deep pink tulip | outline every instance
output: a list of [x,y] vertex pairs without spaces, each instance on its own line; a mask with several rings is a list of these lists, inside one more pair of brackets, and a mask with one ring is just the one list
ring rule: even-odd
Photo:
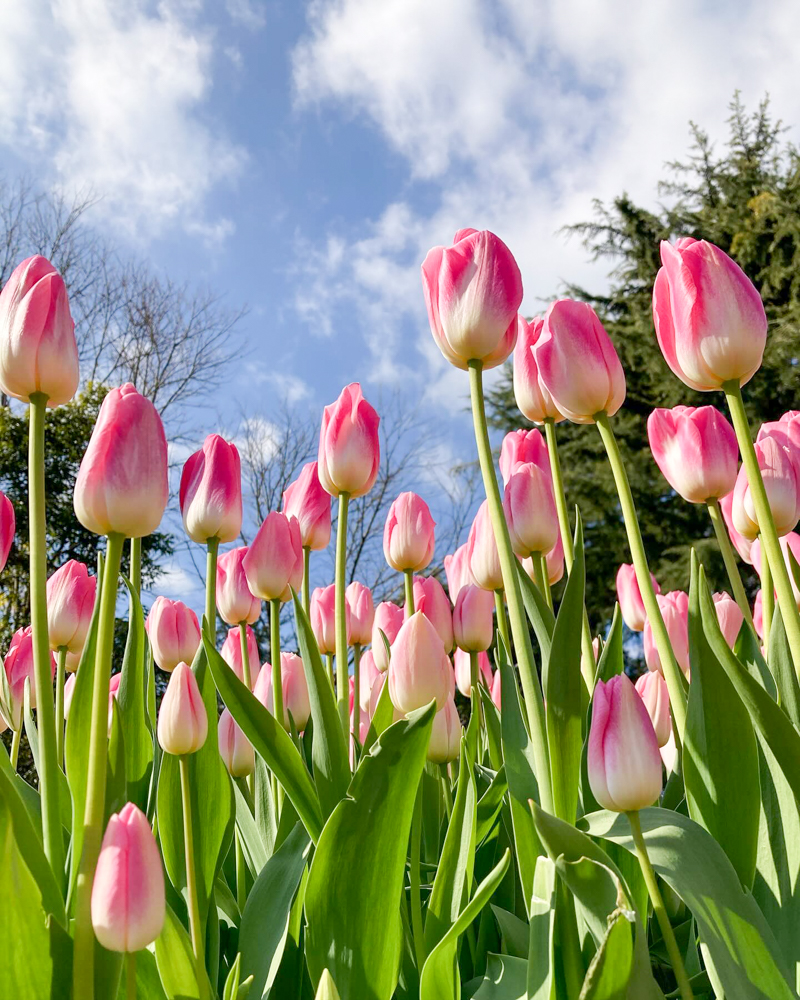
[[428,747],[427,758],[430,763],[437,764],[445,764],[459,758],[462,728],[458,712],[453,697],[449,696],[443,708],[434,717]]
[[[564,556],[563,545],[560,534],[555,546],[546,555],[546,559],[548,578],[548,582],[552,586],[560,581],[564,574]],[[533,558],[529,557],[521,560],[522,565],[530,579],[536,581],[536,571],[534,567]]]
[[382,602],[376,607],[373,625],[371,643],[375,666],[382,673],[388,669],[389,659],[382,633],[391,647],[395,641],[405,619],[404,609],[391,602]]
[[74,490],[74,510],[81,524],[94,533],[104,535],[115,533],[130,537],[141,537],[152,533],[159,527],[168,499],[167,444],[161,419],[152,402],[139,394],[130,382],[119,388],[112,389],[104,399],[86,451],[81,462]]
[[[29,625],[16,631],[12,636],[4,664],[11,703],[9,707],[15,719],[8,719],[9,724],[20,719],[24,701],[25,680],[30,678],[30,702],[32,710],[37,707],[35,683],[32,629]],[[55,659],[50,652],[51,677],[55,675]]]
[[[657,600],[677,663],[688,679],[690,675],[690,669],[688,639],[688,595],[682,591],[673,591],[663,595],[657,595]],[[659,653],[653,637],[650,623],[648,619],[645,623],[643,636],[645,660],[649,670],[663,672]]]
[[291,599],[291,590],[299,591],[302,582],[303,568],[303,555],[299,524],[296,518],[277,512],[269,512],[243,558],[242,564],[251,594],[264,600],[276,599],[286,602]]
[[373,654],[371,650],[365,650],[361,656],[359,670],[359,701],[362,712],[367,712],[369,707],[371,690],[377,678],[383,676],[375,665]]
[[255,765],[255,756],[254,749],[226,707],[221,714],[218,725],[218,741],[220,754],[230,774],[234,779],[246,777],[253,772]]
[[0,491],[0,573],[4,569],[13,543],[16,525],[14,508],[12,503],[6,495]]
[[470,571],[477,585],[487,590],[495,591],[503,589],[503,580],[498,551],[494,536],[487,500],[483,500],[471,526],[467,543]]
[[[332,654],[336,653],[335,630],[335,583],[328,586],[315,588],[311,595],[309,614],[311,627],[316,639],[320,654]],[[346,631],[349,646],[351,643],[351,632],[352,626],[350,605],[345,600],[345,609]]]
[[[645,626],[646,614],[634,567],[632,564],[622,564],[617,572],[616,581],[617,596],[623,620],[630,630],[639,632],[643,631]],[[650,574],[656,595],[660,594],[660,588],[653,574]]]
[[519,464],[508,480],[504,494],[503,507],[514,552],[523,559],[535,554],[546,554],[554,548],[559,538],[558,518],[549,469],[545,471],[533,463]]
[[375,614],[373,598],[370,590],[358,581],[352,581],[347,587],[345,593],[347,607],[349,611],[350,624],[348,634],[350,644],[369,645],[372,639],[372,631]]
[[96,578],[89,575],[86,565],[76,560],[69,560],[51,575],[46,585],[48,629],[51,650],[63,648],[75,653],[82,651],[89,628],[96,595]]
[[392,656],[389,671],[389,692],[393,704],[403,715],[426,705],[432,700],[436,700],[438,710],[442,709],[453,684],[452,669],[441,638],[436,628],[422,612],[417,612],[404,622],[392,647]]
[[653,725],[659,747],[665,746],[669,741],[672,731],[672,723],[670,711],[669,695],[666,682],[660,672],[646,671],[636,682],[635,687],[644,704]]
[[435,525],[428,506],[423,499],[413,492],[403,492],[392,503],[385,522],[383,541],[384,554],[387,562],[391,567],[399,572],[411,571],[419,572],[428,566],[433,556],[435,540]]
[[[283,697],[284,716],[283,721],[284,727],[289,730],[289,713],[291,713],[297,732],[305,731],[310,715],[310,704],[307,684],[302,660],[298,655],[287,652],[281,652],[281,685]],[[272,715],[274,712],[274,703],[272,681],[272,669],[270,663],[264,663],[253,693]]]
[[647,427],[650,446],[656,463],[671,487],[688,502],[703,503],[710,499],[719,499],[732,491],[736,483],[739,452],[734,430],[723,414],[713,406],[693,407],[677,406],[671,409],[655,409],[648,418]]
[[591,789],[597,802],[604,808],[618,812],[635,811],[651,805],[659,798],[662,786],[662,763],[655,731],[645,704],[625,674],[618,674],[608,682],[598,681],[593,692],[592,719],[588,747],[588,776]]
[[752,564],[751,549],[754,541],[745,537],[737,531],[733,522],[733,512],[734,492],[732,491],[720,499],[719,504],[731,542],[742,560],[748,564]]
[[[800,518],[800,463],[796,462],[794,448],[785,446],[775,437],[765,437],[754,446],[770,508],[778,535],[783,535],[793,530]],[[759,526],[745,468],[741,466],[733,493],[732,516],[734,526],[740,534],[752,540],[759,534]]]
[[298,478],[287,487],[283,495],[283,512],[288,517],[296,517],[300,526],[301,540],[303,547],[313,550],[322,550],[329,545],[331,533],[331,498],[320,482],[317,462],[310,462],[305,464]]
[[713,599],[721,631],[729,646],[733,648],[737,638],[744,618],[743,613],[736,602],[726,593],[722,592],[713,594]]
[[172,672],[158,713],[157,732],[159,743],[165,752],[178,756],[194,753],[202,747],[207,737],[208,727],[208,719],[206,709],[195,677],[188,663],[183,662],[178,664]]
[[534,348],[535,360],[539,368],[540,377],[560,411],[570,420],[580,423],[592,423],[597,412],[606,412],[610,417],[618,411],[625,399],[626,389],[624,372],[612,342],[595,312],[588,303],[563,298],[551,304],[545,316],[543,332]]
[[550,417],[556,422],[563,420],[564,416],[559,410],[552,397],[542,381],[536,361],[534,348],[542,333],[544,326],[544,319],[536,316],[529,323],[520,315],[518,319],[518,333],[513,355],[513,384],[515,399],[518,407],[526,418],[537,423],[542,423]]
[[517,313],[523,297],[522,280],[518,265],[507,246],[491,232],[464,229],[457,232],[451,247],[435,247],[429,251],[422,265],[422,282],[431,330],[435,341],[445,358],[456,367],[467,370],[469,361],[481,361],[484,369],[495,367],[506,360],[514,348],[517,335]]
[[493,635],[494,597],[492,593],[474,585],[468,585],[459,592],[452,618],[454,642],[463,651],[485,651],[491,646]]
[[336,402],[325,407],[321,427],[318,458],[318,474],[321,485],[333,497],[346,492],[351,498],[365,495],[374,485],[380,466],[379,415],[364,398],[359,383],[352,383],[344,388]]
[[[244,683],[244,675],[240,631],[237,626],[229,630],[220,650],[221,656],[240,680]],[[261,668],[259,650],[254,630],[248,626],[246,631],[248,655],[248,663],[251,689],[254,688]]]
[[469,565],[469,557],[468,544],[466,543],[457,548],[453,554],[445,555],[443,562],[451,603],[455,604],[459,592],[463,586],[475,584]]
[[199,624],[195,612],[180,601],[175,601],[162,596],[156,598],[149,612],[145,625],[156,664],[164,671],[171,673],[180,662],[191,663],[200,645],[201,635]]
[[532,463],[537,466],[550,477],[550,468],[549,457],[546,444],[541,432],[534,428],[529,430],[521,429],[507,433],[502,441],[499,463],[500,471],[504,484],[508,483],[510,477],[521,465]]
[[[458,689],[465,698],[471,698],[471,673],[470,654],[462,649],[457,648],[453,656],[455,683]],[[479,682],[482,677],[487,689],[491,690],[493,678],[490,664],[486,652],[478,652]]]
[[653,317],[659,345],[669,367],[688,386],[700,391],[719,390],[725,382],[735,380],[742,386],[752,377],[761,365],[767,332],[767,321],[762,301],[752,282],[729,256],[710,242],[683,237],[673,245],[665,241],[661,243],[662,268],[658,272],[653,291]]
[[240,457],[236,445],[225,441],[218,433],[207,436],[201,449],[191,455],[184,465],[180,483],[179,500],[185,531],[193,541],[203,544],[215,537],[223,544],[237,540],[242,524],[242,498]]
[[37,255],[26,259],[16,267],[0,294],[0,387],[5,394],[26,402],[35,393],[46,393],[48,406],[53,407],[68,402],[74,395],[79,383],[79,365],[78,352],[65,284],[61,276],[47,259]]
[[216,574],[216,597],[218,613],[226,623],[233,626],[245,622],[252,624],[259,619],[261,611],[261,600],[253,595],[249,588],[243,564],[247,551],[247,546],[241,546],[221,554],[218,559]]
[[441,638],[448,654],[452,651],[454,643],[452,608],[442,586],[436,578],[415,576],[413,580],[414,610],[423,612],[435,627]]
[[493,703],[499,712],[501,711],[502,695],[502,682],[500,670],[496,670],[493,677],[491,689],[491,697]]
[[148,819],[137,806],[128,802],[119,813],[112,815],[106,828],[95,871],[91,897],[91,911],[92,925],[98,941],[105,949],[118,952],[137,952],[152,944],[160,934],[165,920],[165,888],[161,858]]

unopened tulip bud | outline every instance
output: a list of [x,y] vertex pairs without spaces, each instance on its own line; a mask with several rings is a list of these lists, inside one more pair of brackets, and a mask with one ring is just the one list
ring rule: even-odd
[[50,648],[55,650],[63,648],[78,654],[82,651],[89,628],[95,601],[96,578],[89,575],[86,565],[76,560],[69,560],[51,575],[46,585],[48,629]]
[[371,642],[375,612],[372,594],[369,588],[357,581],[352,581],[347,587],[345,592],[346,604],[349,611],[350,626],[348,632],[348,642],[352,644],[367,645]]
[[456,549],[454,553],[445,555],[443,562],[451,602],[454,606],[459,593],[462,587],[471,584],[476,584],[469,565],[469,555],[468,544],[466,543]]
[[672,725],[669,702],[669,695],[666,682],[660,672],[646,671],[636,682],[635,687],[644,704],[653,725],[659,747],[664,747],[668,742],[672,732]]
[[635,811],[651,805],[659,798],[662,786],[662,763],[655,731],[645,704],[626,675],[620,673],[607,682],[599,680],[594,688],[591,727],[588,746],[588,776],[591,789],[597,802],[604,808],[618,812]]
[[670,486],[688,502],[701,503],[720,498],[732,491],[736,483],[739,451],[734,430],[723,414],[713,406],[693,407],[677,406],[671,409],[654,409],[647,421],[648,438],[655,461]]
[[537,466],[549,476],[550,472],[549,458],[546,444],[540,431],[536,429],[527,430],[522,429],[506,433],[502,443],[499,464],[503,481],[505,485],[520,466],[531,463]]
[[719,504],[731,542],[742,560],[748,564],[752,564],[751,552],[753,540],[742,535],[737,531],[733,521],[733,511],[734,495],[733,491],[720,499]]
[[[310,716],[310,703],[306,679],[302,659],[294,653],[281,652],[281,682],[284,712],[283,725],[288,730],[290,723],[289,716],[290,712],[298,733],[304,731]],[[272,682],[272,669],[270,664],[264,663],[253,693],[270,713],[274,715],[274,702]]]
[[441,638],[435,627],[423,613],[417,612],[404,622],[392,647],[392,656],[389,671],[389,690],[393,705],[404,714],[425,706],[432,700],[436,701],[438,711],[443,708],[453,682],[452,669]]
[[503,507],[514,552],[522,558],[549,553],[557,543],[559,536],[558,519],[549,468],[546,472],[532,462],[517,466],[510,477],[505,488]]
[[[311,627],[316,639],[320,654],[334,654],[336,650],[335,625],[335,583],[328,586],[315,588],[311,595],[309,613]],[[351,612],[348,602],[345,600],[345,615],[347,642],[351,645]]]
[[178,756],[194,753],[202,747],[207,737],[208,721],[206,709],[195,677],[189,665],[183,661],[177,665],[172,673],[159,710],[157,725],[157,732],[159,743],[165,752]]
[[149,612],[145,625],[156,664],[164,671],[171,673],[180,662],[191,663],[201,643],[200,627],[195,612],[180,601],[174,601],[161,596],[156,598]]
[[393,502],[389,510],[385,524],[383,541],[384,553],[387,563],[398,572],[419,572],[429,564],[433,556],[435,540],[435,525],[428,506],[422,498],[410,491],[400,494]]
[[[229,630],[220,650],[220,655],[240,680],[244,683],[244,672],[240,629],[236,627]],[[246,630],[250,687],[254,688],[261,668],[259,650],[254,630],[248,626]]]
[[193,541],[203,544],[215,537],[223,544],[236,540],[240,534],[242,523],[241,465],[237,448],[217,434],[211,434],[205,440],[202,448],[190,456],[183,467],[179,492],[179,500],[185,531]]
[[[564,572],[564,554],[563,545],[560,534],[555,546],[546,555],[546,564],[549,584],[553,586],[563,578]],[[534,567],[533,557],[529,557],[521,560],[523,568],[530,579],[536,582],[538,569]]]
[[[632,564],[622,564],[617,572],[616,583],[617,597],[624,623],[633,631],[641,632],[645,629],[646,614],[642,597],[639,588],[635,569]],[[660,594],[660,588],[654,576],[650,574],[656,595]]]
[[738,604],[725,592],[713,594],[713,599],[721,631],[728,645],[733,648],[740,631],[744,616]]
[[233,779],[246,777],[253,772],[255,765],[255,755],[253,747],[233,718],[227,707],[221,714],[218,725],[218,739],[220,755]]
[[12,503],[5,494],[0,491],[0,573],[4,569],[13,543],[16,525],[14,508]]
[[542,333],[545,321],[539,317],[533,318],[529,323],[520,315],[518,319],[518,334],[513,356],[513,384],[515,399],[518,407],[526,418],[537,423],[542,423],[549,418],[557,422],[565,419],[540,377],[538,366],[536,362],[534,348]]
[[502,680],[500,670],[497,670],[493,677],[491,688],[491,699],[498,711],[501,711],[502,691]]
[[333,497],[345,492],[351,497],[358,497],[367,493],[373,486],[380,466],[379,415],[364,398],[359,383],[352,383],[344,388],[336,402],[325,407],[321,428],[318,458],[318,475],[323,488]]
[[[10,709],[14,718],[5,720],[15,729],[19,726],[24,700],[25,680],[30,679],[30,701],[32,710],[37,707],[35,680],[32,627],[28,626],[16,631],[12,636],[9,648],[4,661],[4,665],[11,702]],[[55,658],[49,653],[51,678],[55,673]]]
[[265,600],[280,600],[285,602],[291,599],[291,590],[299,591],[302,582],[303,568],[303,554],[298,521],[279,512],[269,512],[243,558],[242,564],[250,591],[255,596]]
[[[788,447],[775,437],[766,437],[754,445],[765,490],[778,535],[783,535],[793,530],[800,518],[800,457],[793,446]],[[760,530],[744,464],[740,469],[733,493],[732,516],[735,529],[747,538],[755,539]]]
[[[455,683],[458,689],[465,698],[470,698],[472,691],[470,654],[458,647],[454,653],[454,661]],[[491,668],[488,657],[484,651],[476,654],[478,658],[479,678],[483,677],[487,690],[491,690],[493,680]]]
[[302,546],[314,550],[321,550],[329,545],[331,533],[331,496],[320,483],[317,462],[310,462],[305,464],[298,478],[288,486],[283,495],[283,513],[288,517],[296,517],[299,523]]
[[216,574],[216,594],[217,608],[222,619],[231,626],[245,622],[252,624],[259,619],[261,611],[261,600],[252,594],[248,585],[243,563],[248,550],[245,545],[222,553],[218,558]]
[[763,593],[760,588],[756,594],[752,614],[754,626],[758,637],[763,640],[764,635],[763,628]]
[[371,690],[377,678],[383,676],[375,665],[373,654],[371,650],[367,650],[361,654],[359,674],[359,701],[362,712],[367,712],[369,707]]
[[439,634],[447,653],[453,649],[454,641],[452,613],[451,606],[442,586],[435,577],[418,577],[414,576],[413,581],[414,610],[423,613],[434,626]]
[[477,513],[470,529],[467,545],[470,570],[476,584],[486,590],[495,591],[503,589],[502,571],[488,506],[488,501],[484,500]]
[[435,764],[445,764],[458,758],[462,733],[462,727],[455,703],[451,695],[447,700],[443,708],[434,716],[428,748],[427,757],[428,761]]
[[[690,672],[688,633],[688,595],[681,591],[673,591],[663,595],[657,595],[657,600],[676,660],[682,671],[689,678]],[[663,672],[659,653],[654,640],[649,619],[645,624],[643,638],[645,659],[648,670]]]
[[389,658],[383,637],[384,634],[391,648],[405,620],[404,609],[390,602],[381,602],[376,609],[373,624],[371,644],[375,666],[381,672],[385,672],[389,665]]
[[473,584],[462,588],[458,596],[453,613],[453,631],[455,643],[462,651],[485,651],[490,647],[493,637],[494,597],[492,593]]
[[[789,552],[793,555],[795,561],[800,564],[800,535],[796,532],[792,531],[780,537],[779,541],[790,582],[796,603],[800,606],[800,587],[795,577]],[[762,562],[762,551],[761,540],[757,538],[752,543],[750,552],[752,565],[761,579],[763,571]]]

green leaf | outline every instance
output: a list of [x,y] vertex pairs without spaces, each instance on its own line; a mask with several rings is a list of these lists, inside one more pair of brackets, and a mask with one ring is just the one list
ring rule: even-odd
[[769,667],[774,678],[780,704],[795,726],[800,726],[800,688],[794,666],[779,606],[776,601],[769,633]]
[[625,1000],[628,995],[628,987],[633,969],[634,945],[633,923],[623,911],[615,911],[609,921],[607,931],[598,950],[589,966],[580,995],[580,1000]]
[[[137,1000],[168,1000],[160,979],[154,953],[144,948],[135,954],[136,993]],[[122,976],[117,995],[118,1000],[127,1000],[125,989],[125,976]]]
[[490,908],[496,920],[502,943],[504,953],[521,958],[527,958],[529,947],[529,924],[510,912],[498,906],[491,904]]
[[[417,790],[424,765],[435,708],[433,704],[388,728],[362,762],[351,783],[347,797],[336,807],[320,836],[306,887],[306,957],[312,982],[317,983],[327,967],[345,1000],[389,1000],[396,987],[402,943],[400,908],[409,835]],[[365,834],[368,830],[369,850],[365,850]]]
[[537,861],[534,879],[528,942],[527,981],[527,1000],[553,1000],[555,988],[555,936],[556,914],[556,872],[554,864],[549,858],[542,856]]
[[619,604],[615,603],[611,627],[599,658],[596,673],[596,680],[607,682],[614,676],[622,673],[624,669],[623,636],[622,621]]
[[479,799],[477,807],[476,844],[480,845],[486,838],[492,830],[502,809],[508,786],[505,773],[505,765],[502,765],[492,779],[490,786]]
[[236,824],[240,837],[240,841],[247,865],[255,880],[269,859],[269,855],[264,844],[255,819],[243,795],[236,782],[232,782],[235,801]]
[[[528,962],[522,959],[503,955],[489,954],[486,974],[481,985],[473,995],[471,1000],[526,1000],[526,978],[528,970]],[[550,1000],[549,995],[541,997],[534,995],[535,1000]]]
[[479,691],[482,704],[490,762],[493,769],[499,772],[503,764],[501,741],[501,734],[500,713],[491,698],[491,694],[484,685],[479,685]]
[[533,628],[539,645],[540,655],[543,665],[549,661],[552,641],[556,622],[553,612],[547,604],[545,599],[520,563],[515,559],[521,587],[522,596],[527,616]]
[[238,953],[231,968],[227,977],[223,994],[223,1000],[235,1000],[239,989],[241,958],[241,953]]
[[341,1000],[340,995],[332,978],[329,971],[325,969],[320,979],[319,985],[315,996],[315,1000]]
[[556,868],[559,876],[567,885],[575,900],[576,906],[597,945],[601,945],[607,934],[609,916],[622,905],[630,910],[631,905],[621,879],[610,867],[596,860],[585,858],[574,860],[567,860],[562,856],[557,859]]
[[[394,715],[394,708],[390,698],[388,681],[384,681],[374,713],[362,749],[362,759],[366,756],[380,735],[393,723]],[[384,640],[385,636],[381,633]]]
[[[163,988],[170,1000],[200,1000],[201,995],[197,980],[197,970],[190,939],[187,931],[171,907],[167,903],[164,926],[155,943],[155,954],[156,964]],[[205,997],[213,996],[210,984],[206,976]]]
[[154,755],[153,736],[148,726],[146,702],[145,673],[147,653],[147,645],[142,608],[138,595],[127,578],[122,578],[129,592],[129,613],[128,630],[119,689],[116,699],[120,710],[125,752],[125,771],[127,782],[127,798],[144,811],[146,807]]

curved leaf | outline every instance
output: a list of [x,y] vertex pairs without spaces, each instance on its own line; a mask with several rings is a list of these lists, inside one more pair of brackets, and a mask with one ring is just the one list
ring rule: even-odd
[[[197,980],[197,972],[190,939],[187,931],[171,907],[167,903],[164,926],[155,943],[155,958],[158,971],[165,993],[174,1000],[200,1000],[201,995]],[[206,978],[204,997],[213,996],[210,984]]]
[[120,711],[125,755],[125,770],[128,800],[133,802],[144,811],[146,807],[154,753],[153,736],[148,726],[145,681],[147,646],[143,614],[139,597],[129,580],[123,576],[123,580],[129,592],[129,610],[128,631],[117,698]]
[[527,616],[534,630],[539,646],[540,654],[543,664],[549,660],[553,635],[556,623],[554,613],[547,604],[545,599],[522,566],[520,562],[515,560],[521,587],[522,596]]

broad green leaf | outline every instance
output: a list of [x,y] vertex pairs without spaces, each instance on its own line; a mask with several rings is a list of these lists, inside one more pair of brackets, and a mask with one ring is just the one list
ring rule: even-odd
[[[38,730],[34,720],[30,702],[32,688],[30,679],[26,679],[24,688],[23,709],[23,717],[24,727],[37,774],[41,773],[40,764]],[[59,806],[61,822],[65,830],[71,831],[72,821],[72,813],[70,801],[70,792],[67,780],[63,771],[58,767],[55,772],[57,783],[59,787]]]
[[255,880],[268,860],[269,855],[261,837],[256,821],[242,793],[237,784],[232,782],[235,801],[235,807],[236,825],[239,832],[241,846],[249,869]]
[[239,989],[241,958],[241,953],[238,953],[227,977],[223,994],[223,1000],[235,1000]]
[[734,644],[734,654],[753,677],[760,682],[774,700],[777,700],[777,690],[773,676],[761,652],[760,640],[744,621]]
[[[168,1000],[160,979],[154,953],[144,948],[135,954],[135,964],[136,994],[137,1000]],[[126,993],[126,980],[124,974],[118,987],[117,1000],[128,1000]],[[130,961],[128,956],[125,961]]]
[[580,1000],[625,1000],[628,995],[628,988],[633,969],[634,945],[634,926],[629,915],[622,911],[615,911],[609,920],[607,931],[588,969],[580,995]]
[[620,906],[630,909],[630,903],[620,877],[609,867],[593,859],[583,858],[576,860],[567,860],[562,856],[557,859],[556,868],[559,876],[567,885],[575,900],[576,906],[598,947],[606,937],[609,917]]
[[[472,1000],[526,1000],[526,977],[528,969],[528,962],[522,959],[504,955],[489,954],[486,974],[480,986],[472,996]],[[536,1000],[540,1000],[539,996],[534,995]],[[550,1000],[549,995],[545,1000]]]
[[384,682],[378,700],[362,749],[362,759],[366,756],[380,735],[393,723],[394,715],[394,708],[390,698],[388,682]]
[[501,741],[500,713],[491,698],[491,693],[482,685],[478,685],[482,704],[490,762],[493,769],[499,772],[503,764]]
[[769,633],[769,666],[776,684],[780,704],[795,726],[800,726],[800,690],[779,606],[776,601]]
[[127,798],[144,811],[146,807],[154,754],[153,737],[148,725],[146,699],[145,673],[147,653],[147,646],[142,607],[138,596],[128,579],[122,578],[129,592],[129,611],[128,630],[119,689],[116,699],[120,709],[125,752],[125,769],[127,784]]
[[624,661],[622,635],[622,621],[619,604],[615,603],[611,627],[599,658],[596,673],[596,680],[607,682],[614,676],[624,672]]
[[344,800],[336,807],[320,836],[306,887],[306,957],[312,982],[317,983],[327,967],[345,1000],[389,1000],[396,986],[402,943],[400,908],[408,843],[416,794],[425,761],[435,707],[434,703],[388,728],[360,764]]
[[555,628],[555,616],[544,598],[519,561],[515,560],[521,587],[522,596],[527,616],[534,630],[537,640],[543,665],[549,661],[552,641]]
[[527,981],[527,1000],[551,1000],[555,995],[555,935],[556,913],[556,871],[553,863],[549,858],[542,856],[537,861],[534,879],[528,942]]
[[[200,1000],[201,995],[197,979],[197,969],[188,932],[170,906],[167,903],[164,926],[155,943],[155,958],[158,971],[164,991],[171,1000]],[[206,978],[204,997],[213,996],[210,984]]]
[[490,908],[496,920],[502,943],[504,953],[521,958],[527,958],[529,947],[529,924],[510,912],[501,907],[491,904]]
[[479,799],[477,807],[476,844],[480,845],[493,829],[501,810],[508,787],[505,771],[505,765],[502,765],[494,776],[489,787]]
[[329,971],[325,969],[320,979],[319,985],[315,996],[315,1000],[341,1000],[340,995],[332,978]]

